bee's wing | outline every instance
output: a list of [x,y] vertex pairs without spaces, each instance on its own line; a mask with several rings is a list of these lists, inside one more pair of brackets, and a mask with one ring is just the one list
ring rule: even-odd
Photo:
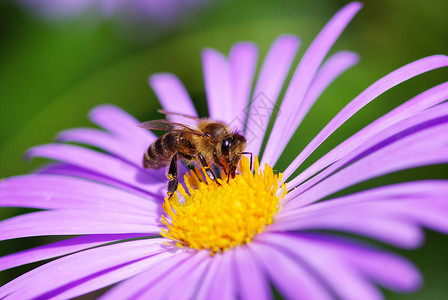
[[192,119],[198,122],[202,121],[202,119],[197,117],[183,114],[179,113],[166,111],[161,109],[158,109],[157,111],[162,114],[169,115],[174,115],[181,116],[187,118]]
[[136,126],[146,129],[154,130],[167,131],[172,131],[183,132],[202,136],[203,134],[202,132],[196,129],[191,128],[183,124],[169,121],[164,119],[160,119],[162,120],[153,120],[141,123]]

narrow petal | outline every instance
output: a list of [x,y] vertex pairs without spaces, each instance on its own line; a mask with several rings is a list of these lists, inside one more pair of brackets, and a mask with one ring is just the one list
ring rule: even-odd
[[[289,236],[282,236],[278,235],[267,235],[261,238],[264,243],[271,245],[294,256],[295,260],[300,261],[307,265],[311,272],[316,274],[342,299],[359,299],[372,300],[383,299],[381,293],[351,266],[329,251],[325,247],[318,245],[307,244],[303,242],[298,238],[293,238]],[[280,243],[285,241],[286,244]]]
[[280,219],[268,227],[269,232],[285,231],[308,230],[334,230],[363,235],[398,247],[407,248],[415,248],[422,244],[423,238],[423,234],[419,227],[414,224],[400,220],[396,220],[383,216],[378,216],[367,212],[354,209],[342,209],[336,212],[332,210],[326,211],[320,211],[313,213],[306,214],[295,217]]
[[[51,299],[61,299],[59,300],[71,299],[111,285],[139,274],[145,271],[153,265],[162,260],[170,257],[174,254],[166,251],[162,251],[154,254],[153,256],[137,260],[108,269],[95,276],[95,275],[81,279],[64,288],[62,292],[58,290],[56,294],[58,295]],[[52,296],[53,293],[48,293]]]
[[369,248],[364,245],[345,238],[338,238],[320,234],[304,234],[275,234],[263,236],[261,240],[266,243],[272,244],[295,255],[297,260],[306,262],[328,285],[342,299],[382,299],[382,295],[370,281],[374,281],[394,290],[404,292],[414,291],[421,283],[420,275],[413,265],[397,256],[378,249]]
[[281,140],[282,144],[276,147],[283,149],[298,127],[313,105],[320,96],[335,79],[344,72],[356,64],[359,60],[359,56],[355,53],[347,51],[340,51],[328,58],[319,69],[308,90],[302,104],[299,107],[288,129],[289,131],[285,139]]
[[264,244],[258,242],[254,242],[248,245],[259,264],[263,266],[267,275],[272,281],[275,286],[282,294],[285,298],[292,299],[301,299],[305,300],[310,299],[319,299],[323,300],[332,298],[323,285],[304,267],[299,262],[277,248],[268,247]]
[[159,261],[144,272],[132,277],[125,281],[117,285],[101,296],[100,299],[136,299],[140,292],[144,292],[147,286],[158,279],[168,275],[175,271],[176,267],[180,265],[187,260],[193,255],[191,252],[182,251],[178,251],[169,256]]
[[198,300],[207,300],[210,296],[214,294],[213,287],[216,282],[216,279],[221,269],[222,260],[222,256],[219,252],[210,259],[209,265],[201,283],[198,287],[198,290],[194,298]]
[[279,95],[288,73],[299,48],[300,41],[296,36],[288,35],[282,35],[275,40],[268,52],[261,68],[254,91],[251,104],[249,110],[246,130],[245,134],[247,141],[247,151],[251,152],[255,155],[259,155],[260,148],[270,119]]
[[[425,182],[395,185],[365,191],[334,199],[295,209],[286,208],[277,217],[278,221],[289,218],[294,218],[316,212],[330,212],[335,215],[340,213],[345,214],[353,213],[386,218],[393,220],[425,226],[431,229],[440,231],[446,233],[448,232],[448,203],[445,201],[448,194],[448,181]],[[420,187],[425,187],[431,190],[419,190]]]
[[[146,192],[134,186],[127,184],[123,182],[118,179],[109,177],[81,167],[76,166],[69,164],[61,163],[53,162],[55,163],[50,163],[35,171],[35,173],[39,175],[66,176],[78,179],[92,181],[97,182],[103,184],[112,186],[120,190],[123,190],[143,197],[144,198],[148,198],[149,194]],[[161,203],[160,195],[151,195],[149,200],[151,201],[155,200],[157,203]]]
[[399,135],[394,137],[400,139],[358,160],[331,176],[320,182],[316,185],[302,193],[300,199],[297,203],[303,205],[314,202],[337,191],[366,180],[400,170],[435,164],[448,163],[448,136],[445,134],[448,129],[448,118],[444,120],[437,120],[445,123],[435,125],[408,136],[404,133],[402,139]]
[[[395,255],[371,251],[367,249],[353,248],[355,247],[349,248],[345,245],[339,249],[339,255],[349,261],[370,278],[383,286],[398,292],[403,292],[407,293],[416,291],[422,285],[422,279],[416,267],[409,262]],[[337,249],[333,248],[330,250],[334,251]]]
[[43,175],[28,175],[8,178],[0,182],[0,206],[27,207],[41,209],[69,209],[92,210],[123,212],[123,211],[144,214],[154,212],[160,212],[160,204],[149,199],[127,192],[121,190],[117,188],[94,182],[70,177],[55,175]]
[[[175,75],[169,73],[153,74],[149,79],[149,83],[156,94],[164,110],[171,112],[175,112],[197,117],[197,112],[189,95],[182,83]],[[172,114],[167,116],[169,120],[178,122],[186,119]]]
[[27,154],[28,157],[42,157],[60,161],[66,163],[81,167],[117,180],[132,186],[137,187],[150,193],[160,192],[160,194],[164,194],[165,185],[164,170],[152,171],[146,171],[142,168],[137,167],[108,155],[78,146],[63,144],[49,144],[31,148]]
[[[423,111],[448,99],[448,82],[432,88],[416,96],[367,126],[349,138],[329,152],[315,163],[289,182],[289,186],[296,186],[316,173],[340,159],[357,147],[366,143],[366,141],[380,132],[389,128],[393,125],[405,119],[411,118],[415,115]],[[288,167],[283,174],[287,177],[294,171],[294,167]],[[323,178],[324,174],[319,174],[315,177]],[[329,174],[327,169],[321,173]]]
[[[323,64],[319,69],[307,92],[305,97],[302,103],[299,107],[294,117],[286,129],[288,132],[283,139],[279,141],[279,144],[275,145],[276,149],[284,149],[295,132],[315,102],[325,90],[338,76],[358,62],[359,58],[357,54],[346,51],[340,51],[333,55],[323,63]],[[276,160],[274,159],[270,164],[275,164]]]
[[213,282],[206,299],[212,299],[218,295],[223,300],[228,300],[235,299],[238,294],[238,288],[237,284],[235,280],[235,266],[233,260],[231,251],[226,251],[220,255],[223,257],[221,259],[220,268]]
[[207,271],[208,267],[210,263],[213,259],[209,254],[198,266],[193,269],[180,280],[181,284],[176,283],[170,287],[169,292],[166,296],[166,299],[178,300],[182,300],[197,299],[195,295],[197,291],[203,283],[202,279],[203,279]]
[[[414,265],[408,261],[396,255],[386,252],[382,250],[369,247],[348,239],[339,237],[333,237],[325,235],[311,235],[303,234],[301,240],[311,245],[318,245],[332,253],[340,260],[345,261],[374,281],[386,287],[399,292],[413,292],[421,285],[422,281],[420,274]],[[296,249],[294,246],[289,249]]]
[[[329,166],[323,171],[300,186],[288,196],[295,197],[314,186],[325,178],[346,166],[365,156],[374,155],[375,151],[379,151],[383,148],[388,147],[394,147],[393,143],[397,143],[406,138],[410,144],[416,144],[411,147],[402,147],[400,154],[410,154],[411,150],[420,145],[430,150],[434,150],[436,146],[433,142],[438,141],[443,144],[444,136],[443,132],[429,144],[425,144],[418,140],[423,133],[429,130],[443,131],[443,129],[436,129],[448,122],[448,105],[441,104],[436,107],[427,109],[420,113],[413,115],[412,117],[406,118],[383,129],[378,131],[367,139],[363,139],[362,143],[354,147],[336,162]],[[303,197],[302,198],[300,201],[305,201]],[[296,182],[296,178],[292,181]]]
[[89,128],[77,128],[64,131],[58,134],[57,140],[61,142],[74,142],[81,143],[99,148],[104,150],[111,154],[123,159],[138,166],[142,166],[142,157],[149,144],[139,145],[131,144],[100,130]]
[[[407,222],[427,227],[431,229],[443,232],[448,234],[448,203],[444,202],[446,197],[442,198],[434,199],[428,199],[424,202],[419,199],[408,199],[405,201],[397,201],[393,202],[385,200],[372,203],[360,203],[352,204],[349,208],[345,208],[346,212],[352,212],[356,211],[362,214],[366,213],[370,215],[381,217],[386,217],[407,223]],[[333,210],[334,213],[337,210]]]
[[[99,272],[140,259],[148,257],[166,251],[160,246],[160,242],[165,239],[150,239],[125,242],[97,248],[84,251],[55,260],[33,270],[17,278],[0,288],[0,298],[9,295],[6,299],[31,299],[45,294],[89,276],[101,275]],[[60,272],[61,269],[68,270],[65,272]]]
[[69,235],[92,234],[138,233],[159,234],[161,225],[159,220],[159,216],[148,216],[132,214],[93,211],[65,210],[63,211],[48,211],[36,212],[18,216],[0,222],[0,240],[12,239],[15,238],[46,235]]
[[231,82],[233,91],[233,96],[230,101],[232,102],[232,116],[236,119],[230,121],[230,125],[235,127],[236,129],[243,130],[249,103],[250,94],[251,94],[255,71],[257,65],[258,49],[255,44],[246,42],[241,42],[234,45],[231,50],[229,57]]
[[140,122],[118,107],[111,105],[102,105],[94,108],[90,113],[90,117],[93,122],[114,134],[136,144],[144,143],[149,145],[155,138],[155,136],[147,130],[137,127]]
[[144,237],[144,234],[113,234],[111,235],[90,235],[77,237],[33,248],[1,257],[0,258],[0,270],[4,270],[18,266],[61,256],[105,244],[122,240],[135,238]]
[[227,122],[231,122],[233,118],[231,106],[232,102],[231,100],[233,92],[230,77],[230,66],[228,61],[222,54],[215,50],[211,49],[207,49],[202,52],[202,58],[204,78],[205,87],[210,118]]
[[[138,295],[138,298],[143,299],[148,299],[152,298],[161,299],[168,299],[172,298],[171,291],[177,286],[182,288],[186,282],[183,278],[189,277],[193,273],[195,269],[200,268],[202,264],[207,258],[210,255],[208,251],[203,250],[193,254],[186,260],[176,267],[176,269],[167,276],[159,277],[158,280],[153,281],[146,286]],[[190,295],[186,295],[188,289],[185,285],[184,293],[181,298],[191,299]]]
[[276,162],[283,150],[283,147],[276,147],[280,141],[284,140],[291,122],[295,116],[302,103],[320,65],[336,40],[351,20],[361,7],[361,3],[353,2],[342,8],[327,24],[317,36],[304,55],[296,70],[280,107],[281,118],[277,118],[275,122],[267,143],[265,152],[261,164],[268,162],[272,165]]
[[305,213],[309,211],[315,211],[323,209],[328,209],[366,202],[381,201],[396,201],[419,200],[425,202],[434,199],[440,199],[448,195],[448,180],[425,180],[423,181],[415,181],[389,185],[365,190],[329,200],[316,203],[312,205],[304,206],[295,205],[295,201],[291,200],[284,205],[284,209],[279,212],[277,216],[280,217],[296,217],[298,213]]
[[369,87],[353,100],[336,115],[305,148],[289,166],[285,173],[285,179],[292,174],[293,171],[297,169],[308,156],[339,127],[364,106],[383,93],[393,87],[411,78],[434,69],[448,66],[448,57],[441,55],[435,55],[418,60],[396,70],[382,78]]
[[237,271],[237,278],[238,282],[240,299],[271,299],[272,297],[268,283],[264,277],[261,270],[263,268],[259,265],[257,265],[250,251],[244,246],[240,246],[233,249],[234,264]]

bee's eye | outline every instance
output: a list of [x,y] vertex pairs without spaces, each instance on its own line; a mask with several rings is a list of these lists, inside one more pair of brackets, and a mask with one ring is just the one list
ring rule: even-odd
[[232,138],[226,138],[228,139],[224,139],[221,144],[221,152],[223,156],[228,157],[229,157],[230,153],[231,143]]

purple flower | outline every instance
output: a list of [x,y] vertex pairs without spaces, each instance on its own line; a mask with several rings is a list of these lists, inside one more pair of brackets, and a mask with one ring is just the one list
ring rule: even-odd
[[30,11],[55,19],[60,18],[75,17],[84,13],[91,11],[103,17],[107,18],[115,16],[125,16],[127,21],[139,21],[152,22],[161,25],[170,25],[183,18],[187,15],[205,4],[203,0],[135,0],[131,1],[123,0],[66,0],[62,1],[58,0],[21,0]]
[[[178,186],[185,202],[165,199],[166,183],[165,172],[142,169],[142,155],[156,138],[153,134],[137,127],[138,121],[119,109],[109,105],[98,107],[91,112],[91,119],[105,130],[81,128],[64,131],[59,136],[60,142],[76,142],[100,148],[102,152],[67,143],[48,144],[35,147],[28,152],[28,157],[43,157],[58,161],[34,174],[5,179],[0,184],[0,205],[33,208],[39,210],[2,221],[0,225],[0,240],[34,236],[71,235],[75,237],[0,257],[1,270],[58,257],[0,287],[0,299],[67,299],[118,283],[102,297],[113,299],[131,298],[192,299],[263,299],[272,298],[270,283],[286,298],[301,299],[382,299],[378,285],[399,292],[415,291],[422,282],[419,273],[411,263],[385,250],[358,240],[353,235],[362,236],[401,248],[414,248],[422,244],[422,227],[448,233],[448,180],[422,180],[389,185],[335,197],[335,193],[360,182],[399,170],[448,162],[448,103],[448,82],[434,87],[416,96],[359,131],[326,154],[297,176],[291,175],[315,149],[361,108],[392,87],[425,72],[448,65],[448,57],[440,55],[424,58],[397,69],[371,85],[337,114],[280,175],[273,174],[272,169],[295,130],[318,97],[335,78],[357,62],[357,56],[350,52],[338,52],[323,61],[332,45],[362,5],[351,3],[338,12],[323,29],[305,53],[293,76],[278,110],[282,117],[276,119],[263,154],[259,171],[256,163],[254,176],[248,169],[247,159],[241,165],[242,174],[219,187],[211,181],[207,184],[188,174],[184,183],[189,192]],[[211,48],[203,52],[204,77],[210,117],[227,123],[245,133],[248,143],[246,150],[258,156],[270,116],[299,47],[299,39],[285,34],[273,43],[261,68],[252,93],[258,48],[250,43],[237,43],[227,58]],[[156,74],[149,80],[165,110],[196,116],[196,111],[185,89],[177,78],[170,74]],[[206,209],[210,217],[196,217]],[[169,115],[174,122],[179,116]]]

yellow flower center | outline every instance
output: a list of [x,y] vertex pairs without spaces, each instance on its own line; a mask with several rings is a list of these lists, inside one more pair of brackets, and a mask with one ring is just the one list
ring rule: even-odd
[[286,183],[279,186],[283,174],[274,174],[273,169],[266,164],[264,171],[260,171],[258,160],[255,156],[253,174],[251,170],[248,159],[244,156],[239,165],[239,173],[227,183],[227,178],[218,179],[219,185],[205,176],[205,181],[199,169],[185,175],[185,182],[188,192],[179,184],[178,192],[183,196],[184,201],[179,201],[177,192],[171,199],[166,198],[163,207],[167,216],[163,215],[161,221],[168,227],[162,230],[161,235],[171,239],[180,247],[188,247],[196,249],[208,249],[211,253],[222,252],[230,248],[250,242],[253,237],[263,231],[265,227],[273,222],[273,217],[280,207],[281,201],[286,193]]

